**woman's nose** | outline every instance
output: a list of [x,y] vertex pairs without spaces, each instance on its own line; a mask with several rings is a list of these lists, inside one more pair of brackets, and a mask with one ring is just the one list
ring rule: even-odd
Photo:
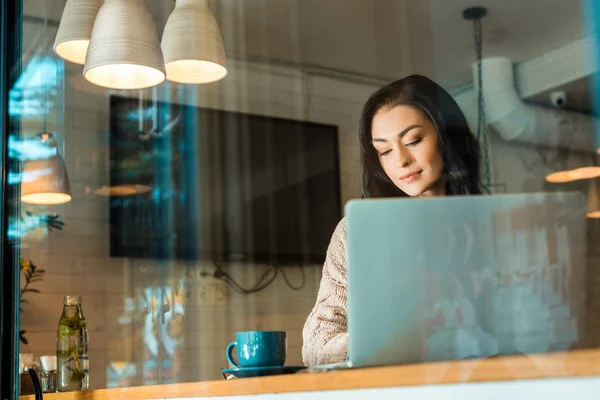
[[404,168],[411,164],[412,158],[410,152],[403,147],[402,145],[396,153],[398,155],[396,160],[398,169],[399,168]]

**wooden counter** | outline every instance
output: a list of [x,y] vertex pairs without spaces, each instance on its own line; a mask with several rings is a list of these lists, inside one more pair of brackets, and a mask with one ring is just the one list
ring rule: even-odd
[[[557,353],[527,356],[515,356],[477,360],[470,360],[348,370],[327,372],[301,373],[294,375],[175,384],[115,389],[105,389],[43,395],[46,400],[98,400],[121,399],[166,399],[200,397],[226,396],[357,389],[368,388],[383,388],[469,382],[528,380],[573,377],[600,377],[600,350],[582,350],[568,353]],[[34,400],[34,396],[21,396],[20,400]]]

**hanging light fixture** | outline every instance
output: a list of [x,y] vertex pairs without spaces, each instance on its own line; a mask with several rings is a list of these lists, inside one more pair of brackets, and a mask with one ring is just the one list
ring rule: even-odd
[[[53,134],[47,131],[48,98],[49,86],[47,82],[43,82],[42,89],[44,93],[43,112],[43,132],[38,134],[39,142],[35,141],[33,145],[35,157],[25,161],[22,170],[21,193],[21,201],[28,204],[50,205],[66,203],[71,200],[70,186],[67,172],[64,161],[58,150]],[[47,2],[44,2],[44,28],[43,33],[47,35],[48,8]]]
[[167,79],[174,82],[192,84],[208,83],[220,80],[227,75],[226,60],[221,32],[215,17],[209,8],[206,0],[176,0],[175,9],[169,17],[164,30],[161,45],[164,57]]
[[588,166],[571,170],[567,170],[555,172],[547,175],[546,180],[551,183],[564,183],[579,180],[591,179],[595,178],[600,177],[600,167],[596,166]]
[[63,158],[59,153],[52,133],[44,132],[39,134],[42,145],[47,147],[51,155],[48,157],[44,155],[36,159],[25,161],[22,173],[23,180],[21,187],[21,201],[25,203],[34,204],[42,204],[51,205],[69,202],[71,198],[70,186],[67,172]]
[[165,77],[165,67],[157,33],[151,16],[141,0],[105,0],[97,15],[93,28],[83,73],[86,80],[99,86],[117,89],[138,89],[155,86],[164,81]]
[[109,186],[103,186],[94,190],[95,195],[110,197],[121,197],[137,195],[144,194],[149,192],[153,189],[150,186],[141,184],[119,184],[121,185]]
[[546,181],[552,183],[562,183],[571,182],[579,180],[592,179],[600,177],[600,166],[596,165],[595,156],[593,155],[586,155],[579,153],[569,152],[557,171],[550,173],[546,176]]
[[474,82],[477,93],[477,98],[478,116],[476,140],[482,151],[482,168],[484,191],[491,194],[492,180],[491,166],[489,152],[490,147],[489,134],[487,128],[487,119],[485,113],[485,104],[483,92],[483,33],[482,20],[487,16],[487,8],[479,6],[469,7],[463,10],[463,18],[468,21],[472,22],[473,27],[477,72]]
[[96,15],[102,5],[103,0],[67,0],[65,6],[57,33],[53,48],[56,54],[66,60],[78,64],[84,64]]

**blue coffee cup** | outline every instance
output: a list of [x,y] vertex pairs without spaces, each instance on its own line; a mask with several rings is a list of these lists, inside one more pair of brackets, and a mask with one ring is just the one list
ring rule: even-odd
[[[226,356],[230,364],[237,368],[276,366],[283,366],[285,362],[287,345],[286,336],[286,332],[280,331],[250,331],[246,332],[238,332],[236,335],[236,341],[229,344],[226,351]],[[233,358],[233,350],[237,346],[237,363]]]

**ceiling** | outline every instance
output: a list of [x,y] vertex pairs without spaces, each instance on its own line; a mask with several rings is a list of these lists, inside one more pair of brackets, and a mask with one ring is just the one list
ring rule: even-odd
[[[473,25],[462,18],[462,9],[474,5],[482,5],[488,8],[488,15],[483,22],[484,56],[504,55],[517,62],[530,59],[567,44],[582,37],[581,11],[578,0],[309,0],[208,0],[220,23],[226,49],[232,57],[255,57],[282,62],[309,65],[391,80],[412,72],[428,74],[449,89],[471,80],[471,64],[474,59]],[[25,14],[40,17],[48,13],[51,20],[59,21],[65,0],[48,0],[47,12],[44,7],[44,0],[24,0]],[[146,0],[160,32],[175,3],[170,0]]]
[[573,0],[297,0],[217,0],[215,10],[222,27],[226,48],[230,51],[288,61],[315,65],[379,77],[392,80],[410,72],[421,72],[433,77],[447,87],[453,87],[472,79],[470,66],[474,58],[473,25],[462,18],[462,9],[475,5],[483,5],[488,8],[488,16],[483,20],[484,56],[504,55],[518,62],[535,57],[572,42],[582,36],[579,1]]

